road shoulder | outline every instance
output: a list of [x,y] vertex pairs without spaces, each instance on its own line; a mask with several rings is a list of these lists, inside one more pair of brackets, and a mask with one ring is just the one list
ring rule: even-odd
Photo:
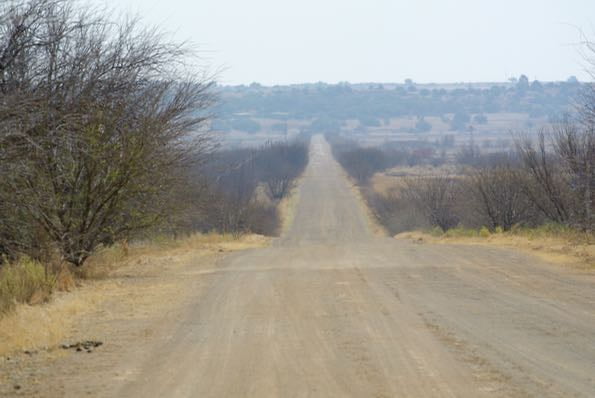
[[82,396],[92,392],[94,396],[113,396],[120,386],[134,376],[135,368],[155,345],[159,344],[182,318],[186,304],[197,300],[208,282],[210,273],[217,269],[219,262],[230,252],[267,246],[270,239],[252,234],[238,239],[213,235],[191,238],[167,249],[146,249],[133,253],[103,279],[87,281],[73,292],[60,293],[48,304],[40,306],[22,306],[8,319],[2,319],[3,323],[12,322],[14,334],[2,336],[5,344],[10,339],[15,349],[11,352],[4,351],[0,357],[0,396],[43,396],[47,397]]

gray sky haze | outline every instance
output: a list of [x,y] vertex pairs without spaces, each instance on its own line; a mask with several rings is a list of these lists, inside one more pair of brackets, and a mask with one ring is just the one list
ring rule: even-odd
[[589,37],[595,39],[595,0],[407,0],[250,0],[92,0],[116,10],[140,15],[147,23],[159,25],[181,40],[187,39],[198,45],[202,55],[214,68],[224,68],[219,78],[222,84],[247,84],[255,81],[269,85],[323,81],[331,83],[342,81],[357,82],[401,82],[407,77],[419,82],[459,82],[504,81],[509,77],[527,74],[531,80],[563,80],[574,74],[581,80],[590,79],[584,71],[585,63],[580,54],[580,28]]

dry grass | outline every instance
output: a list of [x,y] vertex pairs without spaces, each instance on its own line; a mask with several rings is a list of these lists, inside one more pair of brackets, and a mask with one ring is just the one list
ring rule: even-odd
[[23,258],[16,262],[3,266],[0,270],[0,316],[9,312],[19,303],[36,304],[47,301],[53,290],[56,285],[57,279],[56,275],[39,263],[27,258]]
[[229,234],[210,233],[206,234],[196,233],[180,239],[175,239],[163,236],[154,238],[149,241],[133,243],[134,244],[121,243],[108,248],[101,249],[94,256],[90,257],[84,267],[76,271],[79,278],[84,279],[107,279],[114,270],[155,257],[182,254],[186,252],[207,252],[211,253],[241,250],[265,246],[270,239],[261,235],[251,234],[243,235],[239,237]]
[[413,167],[401,166],[390,169],[383,172],[377,173],[372,177],[370,184],[373,190],[379,194],[386,195],[392,192],[397,192],[403,188],[405,179],[412,177],[429,177],[439,175],[444,175],[452,177],[458,177],[456,167],[449,165],[445,165],[438,167],[427,166],[417,166]]
[[[88,280],[79,280],[79,287],[72,292],[59,292],[54,294],[51,301],[39,305],[25,304],[17,304],[0,319],[0,355],[5,355],[16,351],[45,349],[57,346],[71,333],[83,316],[89,316],[103,303],[109,300],[119,303],[125,303],[132,310],[125,316],[133,317],[157,310],[176,298],[179,287],[178,280],[180,273],[191,274],[189,268],[211,263],[217,254],[266,246],[270,239],[259,235],[247,235],[236,238],[230,235],[208,234],[197,234],[178,240],[162,238],[149,242],[126,245],[118,245],[101,250],[79,272],[79,276]],[[152,278],[142,278],[142,283],[132,281],[137,277],[148,275]],[[56,280],[67,280],[68,276],[56,276]]]
[[443,243],[452,244],[492,245],[520,250],[536,256],[548,262],[587,269],[595,269],[595,238],[594,234],[588,234],[566,227],[550,224],[535,228],[520,228],[507,232],[501,232],[491,233],[485,228],[477,230],[462,228],[456,228],[443,233],[439,231],[422,232],[418,231],[399,234],[396,238],[413,240],[417,242]]
[[54,295],[52,301],[43,305],[34,305],[20,304],[12,311],[0,319],[0,356],[23,350],[36,350],[43,349],[58,345],[73,325],[74,317],[91,311],[95,303],[102,299],[98,292],[93,292],[89,290],[77,291],[73,294],[59,293]]
[[400,190],[404,187],[403,178],[401,177],[388,176],[387,174],[383,173],[376,173],[370,181],[370,186],[373,191],[377,193],[385,196],[392,193]]
[[445,165],[447,164],[436,167],[430,165],[412,166],[414,167],[404,166],[398,166],[385,171],[384,174],[388,177],[430,177],[438,175],[446,175],[451,177],[458,176],[457,167],[453,165]]

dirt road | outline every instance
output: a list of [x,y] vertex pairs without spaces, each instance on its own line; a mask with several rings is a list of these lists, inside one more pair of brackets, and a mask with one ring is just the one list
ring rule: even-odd
[[184,275],[183,281],[194,287],[181,308],[157,321],[159,327],[148,338],[137,338],[135,347],[125,346],[108,357],[98,350],[91,364],[104,363],[102,367],[76,368],[62,379],[61,394],[76,397],[84,391],[90,396],[155,397],[591,397],[595,396],[595,274],[563,269],[512,251],[482,247],[415,244],[375,235],[362,204],[330,153],[327,142],[320,136],[313,138],[311,160],[301,184],[293,222],[285,234],[270,247],[230,255],[217,264]]
[[234,255],[209,273],[209,286],[188,311],[187,321],[180,324],[164,345],[149,357],[135,380],[124,387],[120,396],[230,397],[239,396],[264,397],[372,397],[595,396],[595,277],[561,270],[516,253],[497,249],[420,245],[374,236],[365,212],[322,137],[313,138],[311,160],[302,183],[292,228],[270,248]]

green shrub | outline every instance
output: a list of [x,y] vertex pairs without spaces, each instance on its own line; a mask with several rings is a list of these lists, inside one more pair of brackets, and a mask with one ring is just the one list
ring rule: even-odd
[[444,233],[444,236],[451,238],[468,237],[477,237],[478,235],[478,231],[474,229],[470,228],[466,228],[459,226],[458,227],[452,228],[448,230]]
[[479,230],[479,236],[483,238],[486,238],[490,236],[490,232],[488,228],[484,226]]
[[569,226],[557,223],[547,223],[536,227],[513,227],[510,232],[513,235],[521,236],[532,240],[546,238],[563,239],[579,243],[585,243],[592,244],[594,241],[594,234],[582,231],[579,229]]
[[430,236],[439,237],[444,235],[444,231],[439,227],[435,226],[437,227],[435,227],[429,231]]

